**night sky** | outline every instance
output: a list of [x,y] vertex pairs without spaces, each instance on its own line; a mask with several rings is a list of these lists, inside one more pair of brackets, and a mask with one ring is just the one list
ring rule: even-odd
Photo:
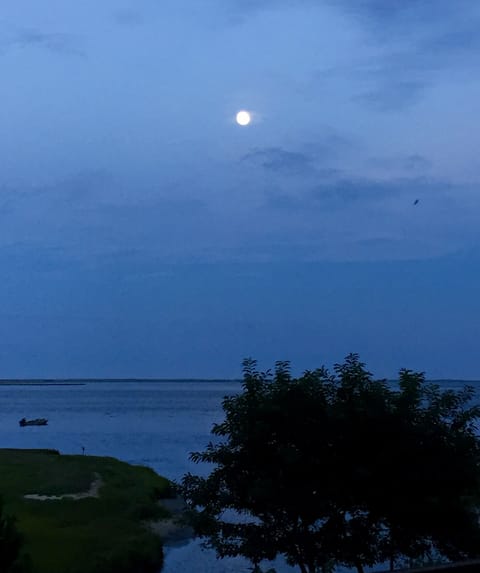
[[[391,377],[402,367],[425,370],[430,378],[479,378],[480,312],[480,3],[475,0],[83,0],[1,0],[0,23],[0,377],[238,377],[243,356],[255,356],[264,368],[278,360],[291,359],[295,372],[339,361],[349,352],[358,352],[375,375]],[[243,128],[234,118],[242,108],[251,112],[252,122]]]

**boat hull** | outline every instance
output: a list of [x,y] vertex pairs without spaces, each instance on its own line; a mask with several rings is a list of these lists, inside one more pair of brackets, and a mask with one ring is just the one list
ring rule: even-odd
[[27,420],[24,418],[19,421],[19,425],[22,427],[29,426],[44,426],[48,424],[48,420],[43,418],[35,419],[31,420]]

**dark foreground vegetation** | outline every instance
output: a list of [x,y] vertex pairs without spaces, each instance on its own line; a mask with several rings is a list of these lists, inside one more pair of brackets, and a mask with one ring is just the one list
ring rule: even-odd
[[[130,465],[111,458],[59,455],[56,451],[29,450],[0,450],[0,488],[5,502],[0,523],[0,573],[153,573],[160,570],[163,560],[162,542],[145,525],[146,521],[165,517],[165,512],[156,501],[169,491],[169,482],[148,468]],[[56,496],[88,491],[98,478],[101,482],[97,497],[49,500],[24,499],[26,494],[37,494]],[[15,520],[8,516],[15,515]]]
[[480,552],[479,503],[480,449],[474,426],[480,414],[478,406],[472,406],[473,389],[467,386],[461,391],[443,391],[437,386],[426,383],[423,374],[402,369],[396,389],[385,381],[375,381],[356,355],[350,355],[331,372],[323,368],[307,372],[298,379],[290,376],[288,363],[277,363],[274,374],[257,372],[255,361],[245,360],[242,394],[224,399],[225,422],[213,426],[214,441],[204,451],[192,454],[193,461],[215,464],[207,479],[189,474],[183,478],[181,489],[191,509],[190,518],[196,531],[220,557],[244,555],[257,567],[263,561],[282,555],[304,573],[333,571],[337,565],[354,567],[361,573],[366,566],[387,562],[391,568],[444,559],[455,560],[478,556]]

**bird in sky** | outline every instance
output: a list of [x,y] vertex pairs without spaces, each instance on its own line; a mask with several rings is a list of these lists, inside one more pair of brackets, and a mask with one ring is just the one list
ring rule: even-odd
[[413,205],[417,205],[419,203],[419,199],[415,199],[414,203],[413,204]]

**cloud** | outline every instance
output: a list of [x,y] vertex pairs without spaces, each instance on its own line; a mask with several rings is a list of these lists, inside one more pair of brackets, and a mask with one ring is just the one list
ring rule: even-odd
[[356,100],[377,111],[385,112],[402,110],[411,106],[420,101],[421,97],[427,86],[427,82],[407,81],[398,80],[390,81],[383,79],[374,89],[360,94],[355,97]]
[[302,174],[312,170],[314,161],[310,154],[294,151],[289,151],[279,147],[269,147],[271,148],[256,149],[245,155],[241,160],[256,164],[268,170],[283,174],[293,175]]
[[272,208],[277,210],[298,211],[305,213],[320,211],[324,213],[341,210],[355,209],[368,210],[372,205],[379,209],[403,208],[410,208],[415,199],[420,199],[427,204],[431,200],[435,205],[440,200],[443,204],[452,202],[450,195],[454,187],[450,182],[433,180],[423,177],[408,177],[386,180],[353,177],[349,179],[342,176],[330,182],[324,182],[302,193],[287,194],[283,192],[267,194],[265,208]]
[[415,199],[423,199],[428,205],[428,201],[446,203],[451,203],[450,194],[454,186],[449,181],[435,180],[424,177],[403,177],[398,179],[382,180],[365,178],[361,179],[341,179],[331,186],[323,185],[312,191],[312,198],[320,202],[326,202],[333,206],[348,206],[359,203],[367,206],[372,203],[378,205],[382,203],[389,207],[410,207]]
[[[2,235],[0,243],[0,262],[7,268],[14,259],[16,268],[53,271],[72,268],[89,270],[108,269],[121,274],[138,275],[154,272],[158,265],[192,262],[294,260],[320,260],[346,256],[374,258],[436,254],[469,245],[478,238],[478,190],[425,177],[415,176],[386,179],[349,175],[345,172],[332,173],[329,179],[319,177],[322,168],[314,165],[311,177],[285,177],[281,165],[278,178],[264,177],[263,191],[258,187],[259,174],[243,168],[245,178],[221,196],[212,195],[209,199],[195,187],[183,192],[160,183],[151,189],[139,189],[137,183],[93,170],[35,189],[11,190],[1,195],[8,203],[9,212],[2,215]],[[399,163],[423,164],[422,158],[412,154],[398,158]],[[270,163],[284,158],[284,153],[259,156],[258,161]],[[286,155],[296,169],[299,159]],[[421,200],[418,206],[412,204],[417,197]]]
[[431,170],[432,166],[432,162],[425,156],[415,153],[404,156],[392,157],[386,156],[370,158],[367,163],[368,165],[376,168],[389,174],[392,179],[392,174],[399,173],[405,176],[423,175]]
[[125,259],[125,253],[135,252],[135,257],[143,258],[160,257],[171,260],[202,249],[202,242],[214,241],[217,221],[202,199],[182,194],[174,195],[160,185],[151,191],[139,191],[132,182],[126,182],[102,171],[90,170],[50,184],[33,188],[5,189],[0,196],[8,209],[4,214],[0,208],[2,227],[1,248],[7,248],[28,266],[28,261],[34,259],[37,250],[48,268],[58,265],[63,267],[72,260],[77,264],[87,264],[94,268],[113,258]]
[[[258,12],[271,9],[277,9],[294,4],[293,0],[220,0],[220,3],[223,8],[237,15],[244,14],[242,15],[247,15]],[[297,0],[297,4],[302,0]]]
[[[423,177],[414,177],[385,180],[369,178],[344,177],[329,184],[322,184],[305,190],[291,189],[289,193],[281,189],[266,194],[263,208],[259,210],[262,214],[262,221],[269,221],[268,232],[259,237],[258,246],[263,258],[267,260],[270,251],[273,260],[280,260],[282,256],[291,256],[300,260],[380,260],[417,259],[436,257],[470,248],[479,241],[478,212],[479,203],[477,186],[457,184],[444,180],[436,180]],[[418,197],[421,203],[413,205]]]
[[207,209],[206,203],[198,198],[181,197],[177,198],[168,197],[159,197],[152,201],[135,201],[130,199],[120,203],[109,200],[79,208],[81,215],[87,217],[90,221],[103,226],[109,217],[111,225],[128,224],[134,226],[138,225],[142,230],[155,229],[161,223],[163,229],[181,225],[183,228],[187,219],[193,218]]
[[361,46],[359,46],[359,55],[348,64],[336,65],[313,73],[308,91],[315,93],[327,86],[337,89],[339,84],[347,82],[351,100],[375,111],[384,112],[401,111],[414,105],[422,99],[426,91],[435,84],[438,66],[428,65],[420,60],[410,52],[393,53],[386,48],[376,49],[375,53],[364,54]]
[[243,24],[246,20],[256,16],[263,12],[294,9],[297,10],[300,8],[310,6],[318,7],[318,0],[214,0],[215,10],[220,12],[230,25],[234,25]]
[[90,201],[101,200],[103,191],[114,186],[113,177],[104,170],[85,170],[63,179],[42,185],[23,187],[6,187],[0,192],[0,196],[9,207],[11,211],[20,211],[26,207],[38,208],[45,204],[54,203],[59,208],[63,207],[74,208],[79,204],[86,205]]
[[405,168],[410,171],[425,171],[429,169],[433,164],[425,157],[419,154],[413,154],[404,158],[402,163]]
[[324,4],[344,19],[343,27],[353,26],[352,34],[356,39],[356,49],[346,61],[340,57],[312,74],[311,91],[315,94],[329,86],[334,90],[338,90],[340,84],[345,84],[353,101],[373,111],[381,113],[401,112],[416,105],[441,83],[472,82],[480,71],[480,36],[478,32],[480,25],[480,4],[472,0],[460,0],[456,2],[444,0],[328,0]]
[[144,23],[145,19],[141,12],[133,9],[124,9],[122,10],[118,10],[114,12],[113,17],[116,23],[121,26],[125,28],[136,28],[140,26]]
[[337,160],[344,161],[346,155],[351,151],[354,146],[353,142],[346,137],[334,133],[312,142],[306,142],[293,149],[278,146],[255,148],[241,158],[241,161],[281,175],[300,176],[304,178],[314,175],[319,178],[329,178],[339,175],[340,171],[334,164]]
[[37,47],[56,54],[85,57],[86,53],[79,37],[73,34],[61,33],[49,33],[33,28],[19,30],[12,35],[4,42],[4,46],[12,48],[32,48]]
[[386,2],[382,0],[328,0],[332,6],[339,7],[348,14],[359,19],[363,24],[368,26],[379,36],[392,38],[392,35],[417,34],[422,28],[426,34],[432,27],[448,29],[452,22],[467,22],[474,14],[478,14],[478,5],[475,0],[457,0],[453,2],[449,0],[390,0]]

